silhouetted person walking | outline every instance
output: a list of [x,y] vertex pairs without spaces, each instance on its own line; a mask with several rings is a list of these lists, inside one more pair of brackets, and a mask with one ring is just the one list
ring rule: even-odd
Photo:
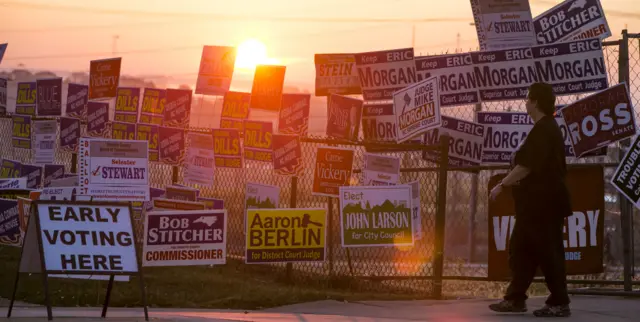
[[572,214],[569,194],[564,181],[566,173],[565,148],[562,133],[554,118],[555,106],[555,97],[551,85],[543,83],[535,83],[530,86],[526,104],[527,112],[534,122],[534,127],[512,156],[511,171],[489,194],[493,201],[502,191],[502,187],[511,186],[516,210],[516,222],[509,244],[509,262],[512,278],[503,301],[489,306],[491,310],[499,312],[526,312],[527,291],[533,280],[538,266],[542,270],[550,294],[544,307],[533,312],[536,317],[567,317],[571,315],[569,305],[570,301],[567,292],[563,237],[564,218]]

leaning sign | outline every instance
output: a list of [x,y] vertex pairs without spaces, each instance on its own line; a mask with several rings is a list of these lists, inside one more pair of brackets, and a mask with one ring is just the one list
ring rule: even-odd
[[142,262],[143,266],[182,266],[226,264],[226,245],[227,229],[226,210],[202,210],[200,211],[169,211],[149,212],[145,217],[145,227],[144,248]]
[[397,185],[393,186],[355,186],[351,187],[343,186],[339,188],[340,196],[341,235],[343,247],[399,246],[412,246],[414,242],[412,214],[412,188],[408,185]]
[[474,17],[475,25],[481,50],[495,50],[536,45],[531,12],[528,0],[471,0],[472,13]]
[[21,273],[36,273],[43,274],[44,290],[49,320],[52,318],[47,278],[50,274],[111,275],[102,316],[105,318],[108,299],[113,283],[114,275],[134,275],[139,277],[146,317],[147,313],[142,276],[140,272],[130,206],[123,203],[110,203],[47,201],[36,200],[31,208],[31,215],[27,225],[17,276]]
[[563,107],[560,111],[565,121],[576,157],[581,157],[589,152],[630,137],[636,134],[636,127],[634,113],[626,83],[621,83]]
[[247,210],[246,221],[246,250],[245,259],[246,263],[306,262],[313,261],[325,261],[325,256],[327,216],[326,209],[253,209]]
[[640,207],[640,171],[637,170],[640,165],[640,136],[637,136],[633,144],[629,149],[624,157],[621,161],[615,173],[611,179],[611,184],[630,201],[637,207]]
[[441,122],[437,77],[432,77],[398,91],[393,94],[393,106],[396,117],[397,135],[395,140],[399,143],[407,141],[433,128],[440,126]]
[[149,201],[148,158],[148,141],[130,140],[119,140],[88,138],[81,138],[80,143],[79,156],[80,174],[80,194],[91,196],[100,200],[121,201]]
[[536,35],[537,42],[540,44],[550,44],[563,41],[592,38],[604,39],[611,36],[611,33],[603,10],[599,0],[566,0],[536,17],[533,23]]

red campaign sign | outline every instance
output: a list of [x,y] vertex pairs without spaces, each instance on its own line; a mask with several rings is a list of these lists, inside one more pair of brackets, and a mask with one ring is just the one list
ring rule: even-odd
[[256,68],[252,87],[250,105],[250,109],[258,109],[276,112],[280,110],[286,66],[264,65],[258,65]]
[[628,90],[625,83],[621,83],[587,97],[563,108],[560,111],[565,121],[576,157],[582,157],[589,152],[633,136],[636,132],[636,127],[634,115]]
[[287,176],[301,176],[303,168],[301,145],[298,135],[273,134],[273,166],[276,174]]

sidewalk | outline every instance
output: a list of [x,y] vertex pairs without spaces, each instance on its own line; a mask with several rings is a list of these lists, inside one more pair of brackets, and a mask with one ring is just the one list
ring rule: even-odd
[[[183,321],[206,322],[249,321],[268,322],[312,322],[327,321],[346,322],[439,321],[505,322],[510,321],[542,321],[529,313],[512,315],[495,313],[488,310],[486,306],[494,301],[488,300],[452,300],[448,301],[403,301],[391,302],[373,301],[350,303],[331,301],[323,301],[299,304],[257,311],[169,309],[150,309],[150,321]],[[608,297],[574,296],[572,300],[573,316],[563,321],[593,322],[597,321],[626,322],[637,321],[640,316],[640,300]],[[53,308],[54,321],[63,322],[78,321],[104,321],[100,317],[101,308]],[[46,310],[41,307],[15,307],[12,319],[6,319],[6,306],[0,309],[0,321],[18,321],[23,322],[46,321]],[[110,308],[106,321],[122,322],[144,321],[142,308]],[[530,311],[543,303],[544,298],[534,298],[528,302]]]

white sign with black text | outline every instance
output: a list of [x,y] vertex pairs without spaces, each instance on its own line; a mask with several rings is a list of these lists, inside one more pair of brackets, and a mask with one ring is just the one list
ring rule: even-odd
[[34,128],[35,145],[34,162],[36,164],[50,164],[54,163],[55,153],[55,146],[57,127],[57,120],[37,120],[33,122]]

